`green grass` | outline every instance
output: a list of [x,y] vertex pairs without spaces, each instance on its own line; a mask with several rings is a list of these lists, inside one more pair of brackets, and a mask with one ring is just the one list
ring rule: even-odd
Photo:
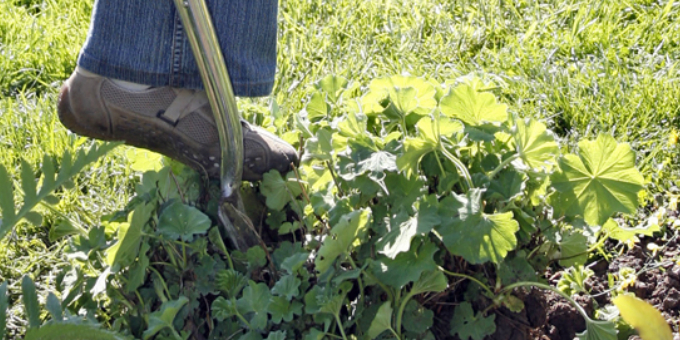
[[[612,133],[619,140],[629,141],[638,150],[640,167],[650,182],[650,193],[661,193],[676,184],[678,176],[677,147],[667,147],[667,138],[672,129],[680,127],[680,34],[680,1],[577,1],[573,0],[535,1],[374,0],[364,1],[282,0],[280,10],[278,69],[274,93],[271,98],[240,101],[245,110],[267,115],[271,99],[275,100],[287,122],[278,132],[283,133],[294,129],[293,116],[303,108],[311,85],[326,74],[338,74],[363,85],[375,77],[405,73],[447,81],[472,73],[481,75],[498,86],[497,91],[513,113],[541,118],[570,142],[604,131]],[[90,142],[67,132],[56,119],[56,101],[60,85],[74,69],[78,51],[86,36],[93,0],[4,0],[0,4],[0,161],[16,179],[21,157],[36,167],[45,153],[59,158],[65,149],[72,151]],[[51,244],[46,236],[50,225],[64,215],[88,225],[102,215],[121,208],[129,200],[135,178],[124,157],[124,148],[120,148],[78,177],[75,188],[61,193],[62,201],[53,212],[47,212],[44,228],[20,225],[14,234],[0,243],[0,281],[9,280],[14,298],[18,295],[17,279],[26,272],[41,278],[41,289],[46,292],[53,283],[50,273],[68,261],[60,256],[61,243]],[[20,330],[21,324],[15,318],[10,320]]]

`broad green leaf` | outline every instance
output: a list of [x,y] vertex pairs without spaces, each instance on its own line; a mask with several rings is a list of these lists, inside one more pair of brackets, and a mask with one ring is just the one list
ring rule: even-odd
[[436,293],[444,291],[448,286],[448,282],[445,275],[441,271],[437,270],[432,271],[424,272],[421,276],[419,280],[414,283],[409,294],[414,295],[422,294],[428,292],[434,292]]
[[259,332],[255,331],[249,331],[237,339],[240,340],[263,340],[262,336]]
[[405,171],[408,178],[413,174],[418,172],[418,165],[423,157],[426,154],[435,150],[436,146],[420,138],[408,138],[403,142],[404,153],[398,157],[396,163],[400,171]]
[[413,112],[420,115],[426,114],[436,107],[437,103],[435,98],[436,90],[432,84],[421,78],[398,75],[386,78],[379,78],[373,79],[369,85],[369,91],[361,98],[362,110],[368,114],[383,113],[386,109],[389,110],[389,104],[397,102],[402,114],[406,109],[406,114]]
[[272,294],[284,297],[289,301],[290,301],[295,297],[299,295],[299,289],[301,281],[293,275],[286,275],[276,282],[276,283],[272,289]]
[[61,323],[51,323],[42,326],[38,329],[34,328],[29,329],[26,333],[25,340],[60,340],[64,339],[75,340],[124,340],[129,339],[128,337],[108,330],[101,329],[99,325],[85,324]]
[[327,313],[336,316],[338,316],[343,306],[346,299],[347,294],[353,286],[353,284],[347,281],[342,283],[339,287],[333,287],[336,289],[326,289],[325,294],[316,295],[316,299],[319,307],[319,311],[323,313]]
[[579,232],[574,231],[572,232],[562,234],[562,238],[559,243],[560,249],[560,259],[559,263],[561,266],[568,267],[576,265],[584,265],[588,258],[588,254],[587,252],[589,244],[586,236]]
[[149,257],[146,254],[151,247],[148,242],[144,242],[141,246],[139,253],[138,259],[131,267],[129,272],[129,276],[128,280],[125,285],[125,291],[128,293],[133,293],[144,283],[146,275],[146,271],[149,265],[150,261]]
[[396,156],[388,152],[381,151],[371,153],[369,157],[360,161],[357,165],[355,173],[357,175],[368,173],[370,178],[376,182],[381,181],[385,177],[384,172],[393,171],[393,172],[397,171]]
[[7,282],[3,282],[0,286],[0,339],[4,339],[6,332],[6,326],[8,306],[7,287]]
[[159,171],[163,166],[162,159],[163,155],[144,149],[131,147],[126,150],[125,154],[127,159],[129,160],[130,168],[135,171],[142,173],[148,171]]
[[89,290],[93,298],[98,298],[101,293],[102,295],[106,291],[108,280],[108,278],[112,273],[111,267],[107,267],[104,271],[99,274],[95,282],[94,286]]
[[323,340],[326,334],[326,332],[321,331],[315,328],[311,328],[308,333],[306,333],[303,339],[304,340]]
[[266,256],[265,252],[259,244],[250,248],[246,252],[246,256],[247,264],[248,268],[257,269],[263,267],[266,263]]
[[398,289],[400,289],[410,282],[416,281],[421,276],[422,272],[436,269],[436,264],[433,258],[434,254],[440,249],[435,244],[426,239],[422,243],[419,241],[414,241],[413,251],[403,252],[397,255],[394,259],[386,258],[382,258],[376,265],[373,271],[375,276],[382,282]]
[[387,330],[392,329],[391,322],[393,309],[392,309],[390,301],[385,301],[380,307],[375,317],[372,322],[368,331],[368,335],[370,339],[374,339],[382,333]]
[[29,328],[36,328],[40,327],[40,312],[36,289],[34,281],[27,275],[23,275],[21,286],[22,290],[22,300],[28,320]]
[[589,225],[603,225],[615,212],[634,213],[638,206],[638,193],[643,187],[644,179],[634,165],[635,154],[627,143],[617,143],[614,138],[606,134],[600,134],[595,141],[585,141],[579,142],[579,156],[569,154],[558,160],[560,171],[553,174],[551,180],[554,187],[563,195],[561,204],[566,204],[562,208],[570,215],[582,215]]
[[350,213],[342,217],[337,225],[333,226],[328,237],[324,241],[315,260],[316,270],[322,273],[329,269],[337,257],[347,252],[349,247],[361,232],[367,227],[371,214],[370,210],[366,209],[362,209]]
[[268,311],[272,318],[272,322],[279,324],[283,321],[287,322],[291,322],[295,315],[301,315],[303,306],[300,302],[296,301],[290,302],[284,297],[280,296],[272,296],[270,302],[268,306]]
[[[377,245],[379,252],[391,259],[395,259],[398,254],[409,251],[413,237],[422,233],[418,230],[419,226],[417,217],[410,217],[406,216],[400,217],[398,216],[391,219],[391,229],[385,236],[378,241]],[[423,231],[428,232],[429,230]]]
[[266,198],[266,204],[270,209],[277,210],[281,210],[286,204],[292,200],[292,197],[297,197],[301,192],[300,186],[293,173],[289,173],[285,180],[278,171],[272,170],[263,175],[263,179],[260,188],[261,192]]
[[225,320],[233,316],[237,315],[237,308],[235,303],[231,300],[226,299],[220,295],[211,305],[211,311],[214,317],[220,322]]
[[315,137],[307,139],[305,145],[305,153],[303,157],[302,161],[305,162],[309,160],[326,161],[332,160],[333,151],[334,151],[332,143],[332,132],[324,128],[317,130]]
[[579,340],[617,340],[617,332],[615,324],[609,321],[597,321],[586,319],[586,331],[576,334]]
[[[449,226],[443,223],[438,229],[444,243],[452,254],[461,256],[471,263],[478,264],[491,261],[497,264],[503,260],[509,251],[513,250],[517,244],[515,234],[519,229],[519,223],[513,219],[512,212],[496,214],[484,214],[481,198],[484,190],[478,189],[471,189],[465,196],[453,195],[454,199],[462,206],[458,210],[458,218],[453,218]],[[442,204],[443,209],[447,208]]]
[[494,95],[487,92],[479,92],[471,86],[467,84],[460,84],[454,88],[445,96],[440,101],[440,109],[446,116],[459,119],[467,126],[480,127],[487,123],[498,124],[503,123],[508,120],[507,106],[503,104],[498,104]]
[[286,331],[277,331],[273,332],[270,332],[265,340],[285,340],[286,338]]
[[357,268],[357,269],[348,270],[340,272],[340,274],[336,274],[332,281],[336,285],[338,285],[346,281],[352,280],[356,280],[357,278],[361,276],[362,272],[361,273],[361,268]]
[[107,250],[106,261],[111,266],[118,264],[125,266],[133,262],[137,256],[141,239],[143,226],[148,223],[154,209],[154,204],[140,204],[133,212],[129,222],[119,224],[118,235],[118,242],[112,246]]
[[303,266],[309,257],[309,253],[305,252],[299,252],[284,259],[281,264],[281,269],[286,270],[289,274],[293,274]]
[[403,119],[411,113],[415,111],[419,108],[419,103],[417,97],[417,90],[412,87],[406,87],[402,88],[393,88],[390,92],[389,98],[390,104],[385,110],[384,113],[391,121],[399,121]]
[[151,313],[148,318],[148,328],[144,331],[143,336],[144,340],[151,338],[160,331],[165,328],[174,329],[173,322],[176,316],[184,305],[190,301],[184,296],[180,296],[177,300],[167,301],[162,304],[159,311]]
[[307,114],[307,118],[311,121],[315,121],[321,119],[327,118],[330,111],[330,105],[326,102],[325,97],[321,92],[314,92],[311,97],[305,108]]
[[507,285],[519,281],[537,281],[536,271],[526,259],[526,252],[522,250],[516,252],[514,256],[510,259],[506,258],[498,267],[497,272],[500,279],[503,285]]
[[301,165],[302,173],[306,174],[306,181],[308,184],[308,190],[312,196],[316,194],[322,195],[326,192],[330,192],[329,185],[332,187],[336,184],[333,183],[333,174],[324,166],[316,165],[312,166],[306,165]]
[[60,220],[60,221],[52,225],[49,234],[49,239],[52,243],[60,238],[67,236],[76,235],[86,235],[86,231],[84,229],[74,226],[72,222],[68,220]]
[[157,231],[159,234],[174,240],[191,241],[196,234],[203,234],[211,227],[211,222],[208,216],[196,208],[186,205],[179,201],[176,201],[163,210],[159,217]]
[[[386,186],[389,188],[390,192],[389,196],[383,198],[384,202],[395,207],[402,207],[406,208],[410,207],[419,199],[425,195],[427,195],[427,184],[424,178],[420,177],[414,177],[408,178],[404,176],[404,174],[390,172],[386,174],[385,181]],[[399,213],[396,211],[392,213]]]
[[243,295],[237,302],[238,310],[251,314],[250,321],[249,321],[252,328],[258,330],[265,330],[268,319],[267,314],[268,307],[271,299],[271,295],[269,289],[265,283],[256,283],[253,281],[249,281],[249,285],[243,290]]
[[642,226],[630,228],[628,227],[622,226],[616,221],[610,218],[602,227],[603,232],[610,238],[626,243],[635,242],[637,239],[637,235],[652,236],[656,232],[661,230],[658,223],[648,223]]
[[620,295],[612,300],[620,312],[621,316],[625,321],[636,329],[643,340],[673,340],[673,335],[669,326],[665,319],[658,310],[648,303],[633,296],[627,295]]
[[471,339],[476,340],[481,340],[492,334],[496,331],[495,315],[485,317],[479,312],[475,314],[470,303],[468,302],[464,302],[455,308],[455,309],[451,324],[450,334],[453,336],[458,335],[460,339],[465,340]]
[[525,164],[534,169],[543,167],[550,169],[554,163],[554,159],[558,153],[558,147],[554,136],[547,130],[545,125],[533,119],[529,120],[527,124],[523,119],[516,119],[516,128],[513,132],[513,136],[518,154]]
[[501,172],[498,178],[492,179],[488,189],[485,193],[485,198],[489,199],[498,200],[504,202],[508,202],[522,195],[524,191],[526,184],[525,176],[515,171],[508,170]]
[[435,112],[433,118],[427,117],[419,120],[416,125],[417,133],[417,137],[409,137],[404,140],[404,153],[398,158],[396,163],[399,170],[406,171],[407,176],[417,172],[419,163],[425,155],[438,149],[440,146],[441,136],[450,137],[455,133],[462,130],[463,126],[459,122],[447,117],[442,116],[439,112]]
[[347,79],[341,76],[329,75],[318,81],[315,85],[317,88],[327,93],[328,99],[334,103],[337,103],[341,96],[343,91],[347,88],[348,83]]
[[403,321],[402,326],[408,331],[418,334],[422,334],[432,327],[434,319],[434,312],[422,306],[417,302],[411,299],[407,304],[403,316]]
[[46,303],[46,308],[50,314],[53,320],[59,322],[63,320],[63,314],[61,305],[61,301],[51,291],[48,295]]

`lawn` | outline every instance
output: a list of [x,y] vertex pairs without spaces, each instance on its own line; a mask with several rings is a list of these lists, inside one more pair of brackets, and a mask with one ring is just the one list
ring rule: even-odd
[[[652,302],[666,317],[677,337],[679,304],[662,297],[680,291],[678,240],[678,201],[680,106],[680,3],[673,1],[498,1],[386,0],[364,1],[281,0],[279,12],[278,71],[271,97],[238,100],[244,118],[270,129],[308,155],[299,171],[312,199],[287,199],[276,210],[272,190],[285,190],[297,198],[298,183],[271,178],[261,186],[249,186],[267,210],[264,226],[295,229],[296,223],[327,227],[342,225],[340,214],[365,219],[360,206],[376,214],[379,198],[343,200],[343,192],[365,186],[342,172],[343,157],[335,143],[332,160],[317,155],[325,132],[336,144],[346,127],[342,124],[376,85],[371,81],[396,75],[426,79],[432,84],[458,85],[476,77],[481,85],[477,89],[494,95],[512,117],[534,119],[553,131],[562,153],[587,148],[582,142],[604,135],[629,144],[644,182],[635,214],[615,215],[617,223],[657,232],[651,235],[615,239],[597,231],[581,264],[547,259],[538,275],[540,281],[557,287],[561,278],[592,271],[586,289],[565,288],[561,291],[591,300],[589,314],[594,318],[606,318],[604,294],[630,291]],[[141,182],[140,153],[122,145],[85,167],[71,182],[55,191],[58,203],[36,205],[43,218],[39,223],[20,222],[0,243],[0,282],[6,282],[8,294],[7,336],[14,339],[33,326],[25,306],[22,277],[27,274],[36,282],[38,299],[42,305],[54,291],[66,313],[86,315],[109,328],[137,336],[134,323],[152,323],[143,317],[116,322],[116,314],[127,309],[154,313],[171,309],[164,303],[178,296],[172,287],[164,287],[166,296],[144,306],[148,293],[164,289],[152,282],[152,269],[140,271],[149,285],[121,293],[103,289],[85,299],[86,290],[66,304],[65,276],[99,278],[107,267],[103,259],[121,221],[110,218],[115,212],[138,210],[137,200],[149,183]],[[12,192],[17,206],[23,205],[21,160],[36,170],[34,178],[40,183],[46,154],[58,167],[66,152],[73,154],[96,143],[73,134],[60,125],[56,112],[58,89],[74,69],[78,52],[86,36],[93,2],[89,0],[5,0],[0,3],[0,162],[7,169],[16,189]],[[330,339],[344,337],[343,332],[365,332],[376,315],[388,315],[382,338],[402,337],[401,314],[391,320],[382,303],[375,277],[364,273],[371,261],[357,267],[352,261],[368,258],[359,247],[349,251],[350,239],[342,253],[353,254],[337,261],[336,270],[347,269],[347,278],[355,287],[336,294],[356,296],[369,307],[352,315],[350,298],[327,318],[294,319],[290,326],[281,326],[265,313],[263,331],[284,331],[313,339],[327,332]],[[418,304],[409,304],[404,291],[388,286],[386,301],[402,301],[413,323],[418,317],[429,318],[431,326],[421,332],[405,325],[405,334],[416,334],[418,338],[452,336],[447,328],[456,305],[456,316],[470,300],[475,311],[496,315],[496,326],[503,330],[503,308],[512,309],[508,303],[496,306],[487,298],[466,298],[480,293],[450,276],[447,289],[437,295],[415,294]],[[365,133],[385,152],[402,155],[399,147],[390,148],[390,141],[406,142],[418,131],[413,121],[388,125],[362,107],[369,118],[358,135]],[[436,257],[437,265],[494,285],[495,279],[484,278],[501,262],[492,260],[484,265],[456,252]],[[242,273],[249,273],[253,283],[244,289],[244,295],[279,286],[268,265],[255,266],[260,256],[250,252],[231,256],[243,259]],[[54,230],[66,220],[84,230],[103,230],[102,243],[78,254],[79,236],[57,237]],[[298,254],[300,231],[272,241],[265,263],[283,272],[278,256]],[[245,318],[237,312],[221,316],[225,326],[201,326],[224,332],[257,322],[257,308],[252,307]],[[470,171],[487,166],[480,158],[501,146],[476,140],[468,146]],[[289,309],[297,303],[311,309],[305,290],[312,291],[309,283],[331,279],[297,273],[301,291],[284,302]],[[317,100],[327,101],[332,125],[309,118]],[[456,172],[455,164],[428,156],[422,162],[439,163],[442,174],[432,176],[423,164],[424,180]],[[509,260],[519,252],[543,251],[534,232],[522,249],[511,248]],[[558,338],[549,319],[522,334],[547,334]],[[385,179],[386,189],[399,196],[401,181]],[[158,332],[158,339],[186,334],[172,330],[172,325]],[[534,290],[517,294],[529,309]],[[335,194],[332,205],[322,209],[315,202],[316,193],[322,202]],[[304,245],[314,255],[319,249],[320,238]],[[312,168],[328,164],[327,181]],[[580,332],[586,326],[575,321],[564,326]],[[40,322],[50,320],[53,311],[40,310]],[[185,255],[180,277],[192,269]],[[643,288],[636,280],[648,286],[657,279],[665,285]],[[124,307],[111,302],[117,299],[134,301]],[[151,254],[151,261],[177,263]],[[400,164],[398,172],[420,171]],[[462,195],[464,188],[452,184],[450,190]],[[342,203],[357,210],[333,210]],[[184,252],[187,239],[173,244]],[[366,315],[365,326],[351,316]],[[322,186],[335,182],[338,188],[326,191]],[[402,131],[398,138],[387,137],[387,132]],[[447,95],[448,87],[442,87],[437,100]],[[552,240],[564,254],[565,249],[558,239]],[[210,211],[210,202],[195,205]],[[415,96],[417,105],[425,106],[423,98]],[[155,272],[167,280],[174,274]],[[619,325],[620,338],[628,327]],[[144,261],[141,255],[128,266]],[[444,151],[435,150],[432,155],[444,156]],[[557,296],[548,296],[552,307]],[[348,270],[362,268],[362,275]],[[207,267],[204,259],[195,264]]]

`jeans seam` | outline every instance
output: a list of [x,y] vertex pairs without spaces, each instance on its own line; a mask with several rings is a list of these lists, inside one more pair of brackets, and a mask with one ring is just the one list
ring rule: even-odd
[[175,13],[175,20],[172,49],[172,65],[171,76],[169,85],[173,87],[177,87],[181,82],[181,70],[183,50],[185,45],[184,40],[184,30],[180,19],[178,13]]

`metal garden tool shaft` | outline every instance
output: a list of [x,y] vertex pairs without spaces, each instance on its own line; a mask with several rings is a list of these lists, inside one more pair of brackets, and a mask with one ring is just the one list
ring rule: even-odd
[[219,136],[221,151],[220,179],[221,183],[221,198],[218,213],[220,220],[224,226],[233,245],[240,251],[244,251],[258,243],[259,239],[248,216],[245,214],[240,192],[243,164],[243,139],[239,114],[230,79],[210,15],[205,0],[174,0],[198,66],[211,107],[213,111]]

